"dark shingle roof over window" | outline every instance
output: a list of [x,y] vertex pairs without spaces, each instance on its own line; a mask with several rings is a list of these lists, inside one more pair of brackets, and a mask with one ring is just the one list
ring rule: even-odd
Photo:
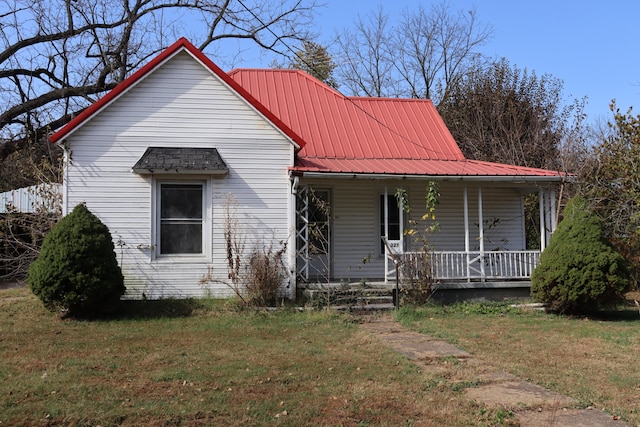
[[133,167],[133,171],[140,174],[159,173],[176,173],[193,174],[197,173],[214,174],[224,174],[228,172],[228,168],[218,152],[216,148],[182,148],[160,147],[149,147]]

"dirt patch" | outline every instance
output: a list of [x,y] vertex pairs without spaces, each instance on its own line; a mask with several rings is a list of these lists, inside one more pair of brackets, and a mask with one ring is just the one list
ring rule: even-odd
[[550,410],[541,410],[527,411],[518,415],[518,419],[521,427],[536,427],[543,426],[566,427],[589,427],[593,426],[608,427],[620,427],[626,425],[614,417],[593,409],[574,410],[564,409],[558,410],[554,409]]
[[574,406],[578,403],[573,399],[545,389],[537,385],[520,380],[508,380],[469,389],[466,392],[467,397],[484,403],[489,405],[504,406],[511,408],[565,408]]

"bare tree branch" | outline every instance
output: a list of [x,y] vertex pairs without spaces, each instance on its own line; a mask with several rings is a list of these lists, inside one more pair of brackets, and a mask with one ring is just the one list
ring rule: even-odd
[[223,40],[244,40],[262,49],[280,52],[286,50],[286,40],[298,41],[309,39],[312,20],[317,7],[316,0],[126,0],[116,2],[109,0],[43,0],[35,2],[28,0],[0,0],[0,10],[7,10],[0,15],[0,137],[3,155],[9,155],[12,149],[34,140],[33,133],[59,125],[95,100],[95,96],[108,91],[181,35],[187,33],[191,41],[203,49]]

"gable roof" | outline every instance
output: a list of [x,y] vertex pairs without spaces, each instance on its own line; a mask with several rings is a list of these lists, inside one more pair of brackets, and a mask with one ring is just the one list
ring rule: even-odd
[[301,70],[269,69],[236,69],[228,74],[281,119],[299,133],[308,144],[297,154],[302,157],[354,159],[382,159],[395,158],[425,160],[460,160],[464,158],[461,151],[429,100],[399,99],[348,98]]
[[304,146],[304,140],[269,110],[259,103],[255,98],[217,66],[212,61],[185,38],[181,38],[163,51],[144,66],[138,70],[97,101],[84,110],[49,138],[52,143],[57,143],[82,126],[94,116],[139,82],[150,74],[157,68],[172,58],[180,52],[186,51],[250,104],[261,114],[278,128],[296,144],[297,148]]
[[188,53],[246,101],[293,142],[298,150],[292,172],[302,174],[378,175],[467,178],[474,179],[516,179],[550,181],[560,181],[564,176],[560,172],[465,159],[457,144],[430,100],[347,97],[300,70],[270,69],[240,69],[225,73],[185,38],[181,38],[73,119],[49,138],[54,144],[67,137],[156,69],[182,51]]
[[563,174],[555,171],[470,160],[466,159],[431,101],[422,99],[407,99],[347,97],[300,70],[270,69],[235,69],[228,74],[305,140],[306,144],[297,154],[293,171],[308,175],[316,174],[417,176],[440,177],[445,176],[505,179],[521,178],[525,177],[529,180],[560,180]]

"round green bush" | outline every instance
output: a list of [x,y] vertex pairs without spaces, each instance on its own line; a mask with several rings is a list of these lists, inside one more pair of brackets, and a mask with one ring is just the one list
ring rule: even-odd
[[44,239],[39,256],[29,269],[28,282],[33,293],[51,310],[65,310],[69,316],[94,316],[111,309],[125,292],[124,279],[117,261],[111,234],[108,228],[83,204],[79,204],[73,211],[58,222]]
[[565,216],[554,233],[547,248],[541,254],[540,263],[532,274],[531,294],[535,300],[545,303],[554,311],[569,314],[584,314],[611,307],[620,301],[629,284],[629,273],[624,259],[602,235],[601,222],[592,211],[585,199],[577,196],[568,202],[564,211]]

